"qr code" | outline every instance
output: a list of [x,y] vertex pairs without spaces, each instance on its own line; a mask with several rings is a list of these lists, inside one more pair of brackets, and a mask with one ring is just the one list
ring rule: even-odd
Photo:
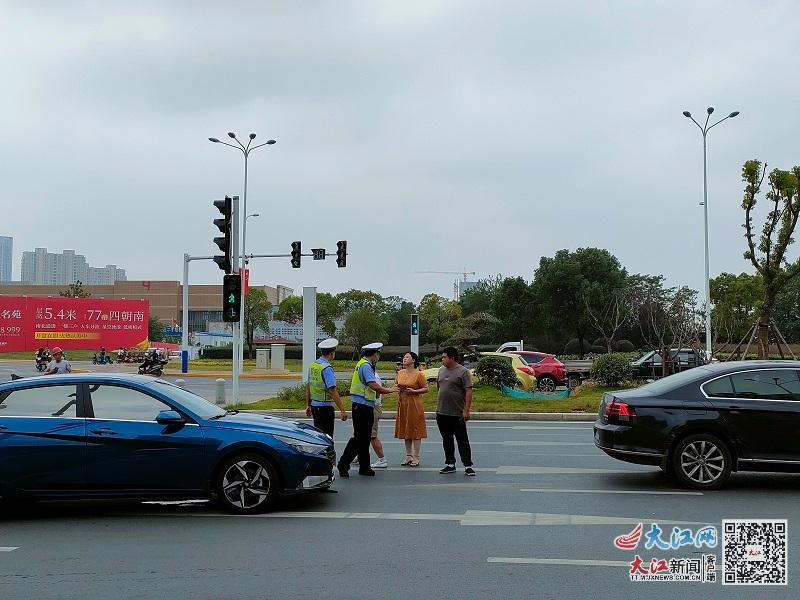
[[722,521],[723,571],[723,585],[787,585],[787,520],[746,520],[735,519]]

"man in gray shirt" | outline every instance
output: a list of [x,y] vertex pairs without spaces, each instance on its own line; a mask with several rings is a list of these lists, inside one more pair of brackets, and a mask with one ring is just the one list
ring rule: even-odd
[[459,363],[459,357],[457,349],[453,347],[446,347],[441,358],[443,365],[438,374],[438,389],[436,419],[441,436],[445,455],[445,466],[440,470],[441,474],[456,473],[454,436],[457,443],[460,457],[465,469],[465,476],[475,476],[471,455],[471,451],[465,422],[469,420],[473,393],[473,385],[470,371]]

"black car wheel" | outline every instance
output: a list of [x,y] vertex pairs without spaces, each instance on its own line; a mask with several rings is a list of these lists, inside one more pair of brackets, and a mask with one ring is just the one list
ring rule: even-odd
[[706,490],[718,489],[724,485],[730,475],[732,463],[731,455],[725,443],[717,437],[707,434],[695,434],[683,439],[675,446],[672,456],[672,470],[682,485],[693,489]]
[[275,470],[271,463],[261,455],[253,453],[243,453],[234,456],[226,460],[217,470],[213,487],[217,494],[218,499],[227,510],[239,514],[253,514],[265,511],[269,509],[278,493],[278,478]]
[[539,378],[537,386],[540,391],[549,392],[553,392],[556,388],[556,384],[555,380],[551,377],[544,374],[541,378]]

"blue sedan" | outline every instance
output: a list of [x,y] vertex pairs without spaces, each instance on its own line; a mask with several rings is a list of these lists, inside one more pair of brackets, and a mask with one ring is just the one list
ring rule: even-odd
[[335,453],[331,437],[311,426],[280,418],[225,410],[188,391],[162,380],[136,375],[110,374],[72,374],[28,378],[0,384],[0,497],[7,499],[49,499],[104,498],[166,499],[212,497],[233,513],[249,514],[268,510],[280,494],[328,489],[332,483]]

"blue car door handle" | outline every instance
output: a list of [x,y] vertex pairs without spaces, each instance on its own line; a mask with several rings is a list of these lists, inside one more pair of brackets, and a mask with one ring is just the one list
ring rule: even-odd
[[7,426],[1,425],[0,426],[0,431],[8,429]]
[[96,429],[90,430],[90,432],[98,435],[117,435],[117,432],[109,428],[98,428],[100,429]]

